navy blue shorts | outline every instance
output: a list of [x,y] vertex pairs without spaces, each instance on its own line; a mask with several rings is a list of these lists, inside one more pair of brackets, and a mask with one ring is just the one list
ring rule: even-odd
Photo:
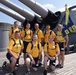
[[[55,66],[56,62],[56,58],[55,56],[55,60],[51,60],[52,59],[48,58],[47,63],[50,59],[50,61],[49,64]],[[45,56],[47,57],[46,54]]]
[[50,65],[51,65],[55,66],[56,62],[56,58],[55,60],[50,60]]
[[39,57],[35,58],[34,57],[35,64],[32,64],[32,68],[33,67],[37,68],[41,66],[41,64],[40,62],[37,66],[37,63],[39,59]]
[[[7,53],[6,55],[7,59],[11,62],[9,63],[13,62],[11,61],[11,57],[14,57],[9,53]],[[19,64],[19,59],[18,57],[16,64]]]
[[29,42],[23,41],[24,46],[23,53],[26,53],[26,49],[28,44],[29,44]]
[[64,42],[60,42],[58,43],[60,50],[60,51],[64,51]]
[[7,58],[10,62],[11,64],[11,57],[13,57],[11,54],[7,53],[6,56]]

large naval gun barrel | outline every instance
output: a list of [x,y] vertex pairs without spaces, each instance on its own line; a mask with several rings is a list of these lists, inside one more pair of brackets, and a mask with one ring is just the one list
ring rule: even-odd
[[0,0],[1,3],[13,10],[17,12],[31,21],[33,20],[34,15],[28,11],[15,4],[8,0]]
[[24,4],[28,6],[30,8],[35,12],[40,15],[43,19],[43,24],[50,24],[52,30],[53,29],[54,29],[59,21],[61,14],[61,12],[59,11],[54,13],[49,10],[45,8],[41,5],[33,0],[18,0],[20,1]]
[[25,20],[25,18],[19,14],[13,11],[13,12],[10,11],[1,6],[0,7],[0,11],[8,15],[9,16],[10,16],[15,19],[21,22],[24,22]]
[[[30,12],[24,9],[17,5],[13,3],[8,0],[0,0],[1,3],[8,7],[17,12],[21,15],[25,17],[27,20],[28,21],[25,20],[23,24],[24,25],[29,21],[31,24],[31,29],[35,23],[40,23],[41,24],[41,20],[42,20],[40,17],[36,16]],[[41,27],[42,25],[39,26]]]

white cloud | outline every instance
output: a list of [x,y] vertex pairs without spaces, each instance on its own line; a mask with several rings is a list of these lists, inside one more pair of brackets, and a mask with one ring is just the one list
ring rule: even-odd
[[62,11],[60,12],[65,11],[65,9],[64,7],[57,10],[58,11]]
[[[65,7],[61,8],[57,10],[62,12],[65,11]],[[71,7],[73,6],[68,6],[68,8]],[[73,10],[73,9],[72,8],[72,10]]]
[[54,5],[50,4],[49,4],[42,5],[48,9],[52,9],[56,8]]

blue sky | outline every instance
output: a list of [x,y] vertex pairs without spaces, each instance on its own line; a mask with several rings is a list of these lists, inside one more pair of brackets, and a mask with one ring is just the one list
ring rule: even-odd
[[[55,12],[64,7],[65,3],[66,4],[69,6],[74,6],[76,4],[76,0],[34,0],[39,3],[48,9],[53,12]],[[16,20],[11,17],[1,12],[0,13],[0,22],[4,22],[14,24],[12,23]],[[26,6],[17,0],[9,0],[12,2],[27,10],[34,14],[36,12],[34,12]],[[7,9],[7,10],[10,9],[5,6],[1,4],[0,5],[1,6]]]

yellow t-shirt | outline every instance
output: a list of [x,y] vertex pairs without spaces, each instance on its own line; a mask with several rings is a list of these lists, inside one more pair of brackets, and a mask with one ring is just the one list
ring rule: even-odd
[[50,30],[46,30],[44,33],[44,42],[47,43],[49,42],[48,38],[50,34],[51,35],[54,37],[55,40],[56,34],[55,35],[54,31]]
[[44,46],[44,52],[45,52],[50,56],[55,56],[57,52],[60,52],[59,46],[56,42],[56,45],[54,41],[53,43],[48,43],[47,45],[47,42]]
[[[38,45],[38,42],[33,43],[35,42],[30,42],[27,47],[26,52],[31,54],[33,56],[31,57],[37,58],[38,57],[40,52],[42,52],[42,47],[40,42]],[[38,47],[39,44],[39,49]],[[32,49],[31,50],[31,48],[32,48]]]
[[34,32],[38,35],[38,42],[42,42],[42,38],[44,38],[43,32],[39,29]]
[[9,31],[9,34],[10,38],[14,38],[14,35],[15,31],[19,31],[21,29],[17,28],[11,27]]
[[[13,39],[15,40],[11,39],[8,44],[7,49],[12,51],[14,55],[18,56],[20,52],[24,47],[23,45],[23,41],[18,39]],[[20,45],[20,43],[21,43],[21,44]]]
[[65,42],[65,38],[63,36],[62,32],[59,31],[55,34],[57,35],[55,41],[58,42]]
[[24,28],[21,32],[21,37],[24,38],[24,41],[29,42],[32,40],[32,31],[29,29],[25,29],[24,31]]

